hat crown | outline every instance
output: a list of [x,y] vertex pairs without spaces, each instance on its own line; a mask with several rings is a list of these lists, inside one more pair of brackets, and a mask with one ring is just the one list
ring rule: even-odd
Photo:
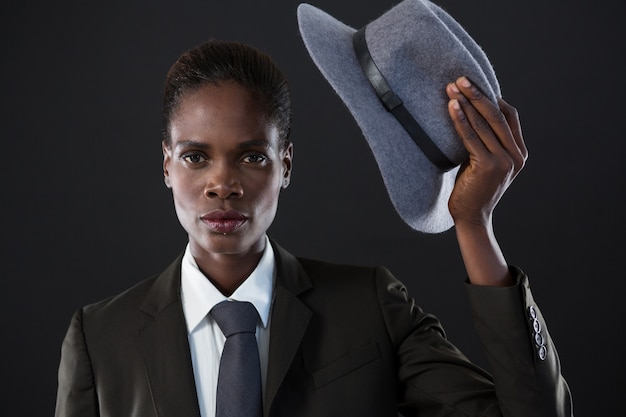
[[439,106],[445,107],[448,100],[442,80],[452,81],[463,75],[469,77],[495,103],[500,93],[500,88],[491,64],[482,49],[450,15],[432,2],[421,0],[405,0],[368,24],[365,33],[366,40],[371,56],[392,89],[429,137],[453,162],[460,163],[466,159],[467,152],[450,123],[447,134],[441,134],[441,124],[431,122],[438,120]]

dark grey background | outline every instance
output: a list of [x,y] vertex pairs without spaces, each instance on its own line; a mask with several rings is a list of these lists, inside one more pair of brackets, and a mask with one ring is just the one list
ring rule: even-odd
[[[176,219],[169,191],[162,184],[160,141],[160,106],[162,81],[169,66],[183,50],[210,37],[246,41],[271,54],[291,79],[295,114],[292,136],[295,146],[293,185],[284,193],[271,235],[295,254],[349,263],[385,265],[404,281],[421,305],[441,317],[451,338],[471,358],[484,365],[484,359],[470,319],[463,285],[464,273],[453,230],[440,235],[422,235],[407,228],[393,211],[366,143],[346,109],[312,63],[298,35],[295,13],[297,1],[141,1],[103,2],[75,1],[5,3],[1,19],[2,36],[2,288],[0,292],[3,384],[0,416],[41,416],[53,414],[60,345],[72,313],[81,306],[123,290],[144,277],[160,271],[183,249],[186,239]],[[530,156],[527,166],[500,204],[495,217],[496,232],[509,261],[522,267],[528,274],[562,358],[563,372],[571,386],[577,416],[618,416],[617,399],[626,387],[625,362],[621,341],[624,337],[623,274],[619,259],[624,256],[624,140],[624,13],[622,3],[614,0],[576,1],[438,0],[487,51],[502,84],[504,98],[519,109]],[[354,27],[363,25],[397,2],[378,0],[320,0],[313,3]]]

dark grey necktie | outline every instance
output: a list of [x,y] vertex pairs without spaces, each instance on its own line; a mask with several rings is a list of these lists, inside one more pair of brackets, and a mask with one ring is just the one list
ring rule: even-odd
[[216,417],[262,417],[262,398],[260,364],[257,343],[255,335],[258,318],[258,314],[254,306],[248,302],[224,301],[214,306],[210,313],[219,326],[226,338],[219,369],[216,403]]

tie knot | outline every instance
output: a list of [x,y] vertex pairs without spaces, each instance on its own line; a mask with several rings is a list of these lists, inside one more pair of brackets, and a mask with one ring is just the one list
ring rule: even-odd
[[255,333],[258,320],[258,314],[254,305],[249,302],[229,301],[223,301],[213,307],[210,313],[220,328],[223,333],[227,338],[234,334],[241,333]]

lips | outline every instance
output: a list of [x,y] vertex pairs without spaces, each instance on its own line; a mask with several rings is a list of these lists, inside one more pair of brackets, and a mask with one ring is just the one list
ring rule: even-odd
[[235,210],[214,210],[202,216],[201,219],[212,231],[222,234],[227,234],[235,232],[238,229],[247,221],[247,217],[243,214]]

